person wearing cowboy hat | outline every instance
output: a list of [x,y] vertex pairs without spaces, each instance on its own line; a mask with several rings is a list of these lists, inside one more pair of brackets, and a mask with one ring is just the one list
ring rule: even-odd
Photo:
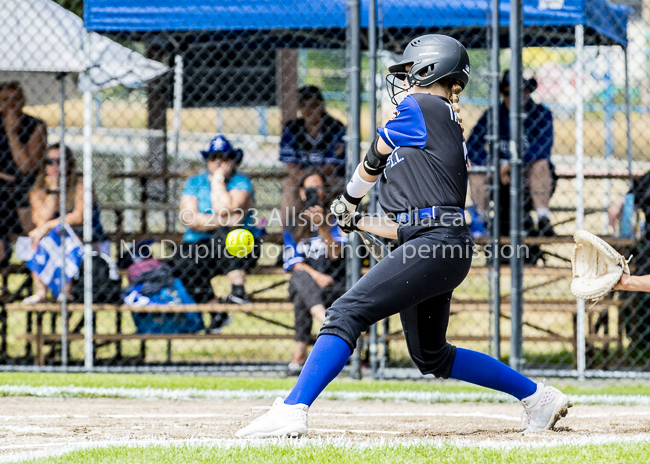
[[[185,287],[197,304],[216,303],[216,297],[210,280],[217,275],[226,275],[232,287],[231,293],[220,301],[224,303],[244,304],[249,301],[244,288],[247,270],[254,266],[259,255],[259,244],[256,243],[252,253],[242,258],[232,256],[224,249],[227,233],[236,228],[255,230],[255,221],[251,209],[254,205],[255,195],[252,183],[249,177],[236,171],[243,158],[243,150],[234,148],[225,136],[217,135],[212,140],[207,150],[201,152],[206,168],[204,172],[187,179],[181,196],[179,218],[186,229],[182,242],[173,255],[174,275],[182,280]],[[207,330],[211,333],[218,333],[233,320],[226,312],[211,313],[212,319]]]

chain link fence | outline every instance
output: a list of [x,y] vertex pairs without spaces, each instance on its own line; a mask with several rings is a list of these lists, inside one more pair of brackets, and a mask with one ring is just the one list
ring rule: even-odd
[[[645,221],[649,185],[646,124],[650,99],[647,2],[524,0],[523,65],[522,213],[523,251],[509,248],[511,179],[509,116],[511,55],[508,47],[509,3],[501,2],[499,28],[492,28],[495,2],[378,2],[361,4],[361,34],[354,36],[355,2],[228,4],[223,2],[104,0],[0,0],[0,104],[0,207],[2,274],[2,366],[55,366],[134,369],[168,366],[299,372],[328,305],[344,291],[353,248],[339,229],[318,222],[345,185],[346,165],[357,149],[364,153],[376,130],[395,110],[384,87],[384,76],[410,39],[428,32],[455,36],[469,51],[473,75],[460,100],[471,169],[466,211],[477,247],[470,275],[455,292],[447,338],[454,344],[487,352],[509,362],[512,319],[510,253],[521,254],[523,290],[521,333],[524,369],[559,375],[642,375],[650,366],[650,303],[645,295],[616,292],[592,306],[580,306],[570,292],[572,235],[580,227],[603,236],[620,251],[634,255],[635,273],[648,274]],[[396,315],[363,336],[354,370],[367,365],[374,378],[415,375]],[[234,258],[225,248],[227,234],[241,228],[252,235],[253,253]],[[372,264],[366,249],[361,251],[361,274]],[[495,133],[492,115],[498,115],[500,130]],[[362,206],[374,212],[375,198]],[[66,228],[61,226],[60,211],[65,211]],[[502,240],[496,257],[495,236]]]

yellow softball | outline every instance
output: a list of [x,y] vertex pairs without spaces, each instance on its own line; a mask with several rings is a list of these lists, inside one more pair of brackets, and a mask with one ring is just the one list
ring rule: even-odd
[[253,250],[254,242],[253,234],[249,231],[244,229],[235,229],[228,233],[226,239],[226,249],[232,256],[241,257],[245,257]]

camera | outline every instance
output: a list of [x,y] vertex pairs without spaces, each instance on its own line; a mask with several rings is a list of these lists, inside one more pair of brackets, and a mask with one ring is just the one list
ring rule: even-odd
[[305,188],[305,209],[309,209],[310,207],[320,205],[319,198],[319,189],[315,188]]

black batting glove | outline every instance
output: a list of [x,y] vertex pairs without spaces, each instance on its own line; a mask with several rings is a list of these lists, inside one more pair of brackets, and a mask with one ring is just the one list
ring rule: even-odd
[[356,211],[358,205],[361,199],[357,199],[349,196],[347,192],[338,196],[332,203],[330,207],[332,214],[336,217],[337,223],[344,232],[348,233],[356,229],[355,215],[359,215]]
[[353,215],[351,215],[350,219],[344,224],[338,222],[339,226],[344,233],[349,234],[352,232],[359,230],[358,225],[358,221],[362,218],[366,216],[358,212]]

